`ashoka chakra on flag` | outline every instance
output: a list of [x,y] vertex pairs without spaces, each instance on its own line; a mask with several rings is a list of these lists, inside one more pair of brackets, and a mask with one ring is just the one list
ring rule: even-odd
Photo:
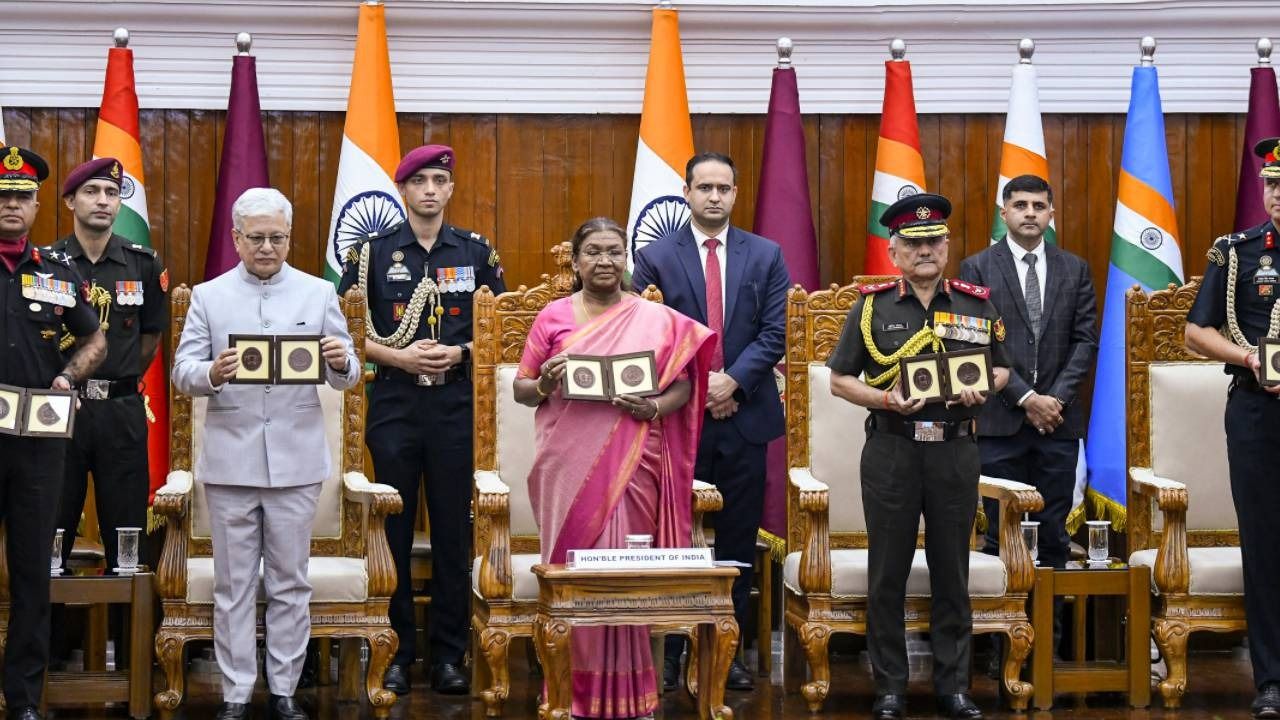
[[378,234],[402,222],[405,216],[398,203],[386,192],[374,190],[353,195],[341,208],[335,226],[332,240],[336,257],[340,263],[346,250],[359,240]]
[[644,246],[679,229],[688,221],[690,212],[686,202],[682,197],[671,195],[656,198],[647,204],[638,215],[631,233],[632,256]]

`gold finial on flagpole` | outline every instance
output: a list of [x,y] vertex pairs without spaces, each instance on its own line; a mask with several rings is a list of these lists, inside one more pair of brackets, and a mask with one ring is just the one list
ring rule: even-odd
[[792,63],[791,58],[794,46],[793,41],[787,37],[780,37],[776,42],[776,48],[778,59],[778,68],[783,69],[790,68]]
[[1019,64],[1032,64],[1032,57],[1035,51],[1035,42],[1030,38],[1022,38],[1018,44],[1018,52],[1020,57]]
[[889,46],[891,54],[892,60],[899,63],[905,59],[906,45],[904,40],[900,38],[894,38],[891,42]]
[[120,48],[127,48],[130,37],[129,31],[123,27],[117,27],[113,33],[113,39],[115,47]]
[[1154,56],[1157,46],[1157,42],[1155,38],[1151,36],[1144,36],[1140,41],[1141,60],[1140,61],[1142,66],[1149,67],[1154,65]]

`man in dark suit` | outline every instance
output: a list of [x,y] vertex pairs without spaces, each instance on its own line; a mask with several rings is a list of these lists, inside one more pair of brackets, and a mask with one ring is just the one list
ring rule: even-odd
[[[789,277],[780,247],[772,241],[731,226],[730,217],[736,196],[736,171],[730,157],[716,153],[700,153],[687,161],[684,193],[691,212],[691,222],[636,252],[631,282],[639,290],[653,283],[662,291],[665,304],[713,329],[719,336],[710,374],[706,414],[695,467],[695,477],[717,485],[724,499],[723,511],[717,513],[715,545],[717,559],[744,562],[733,588],[734,612],[740,627],[745,627],[755,545],[763,509],[767,444],[784,433],[783,413],[773,373],[784,352],[784,310]],[[668,638],[663,684],[670,689],[677,685],[682,638]],[[728,688],[748,691],[753,685],[751,673],[736,658],[729,670]]]
[[[1045,566],[1064,567],[1070,552],[1065,520],[1072,507],[1080,440],[1084,436],[1087,418],[1077,396],[1094,361],[1098,342],[1095,291],[1086,261],[1045,241],[1045,233],[1053,216],[1052,189],[1043,178],[1025,174],[1009,181],[1003,190],[1001,215],[1007,227],[1006,238],[962,262],[959,276],[967,281],[991,287],[991,299],[1004,319],[1007,335],[1005,346],[1012,362],[1009,382],[999,394],[999,402],[986,403],[978,420],[982,473],[1035,485],[1044,499],[1044,509],[1031,517],[1039,522],[1039,562]],[[987,542],[988,553],[996,547],[998,504],[984,500],[988,521]]]

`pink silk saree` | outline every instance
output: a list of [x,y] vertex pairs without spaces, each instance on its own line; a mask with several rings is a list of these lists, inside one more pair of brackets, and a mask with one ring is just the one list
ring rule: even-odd
[[[580,327],[574,317],[572,298],[557,299],[540,312],[527,338],[519,371],[520,377],[537,378],[542,362],[559,353],[607,355],[654,350],[661,390],[680,378],[692,381],[690,398],[682,408],[657,421],[639,421],[606,402],[564,400],[558,388],[535,410],[535,460],[528,479],[531,502],[538,523],[543,561],[563,564],[569,549],[624,547],[625,534],[652,534],[658,547],[688,547],[691,534],[691,485],[707,387],[706,378],[714,334],[704,326],[664,306],[626,294],[617,305]],[[647,627],[576,628],[571,635],[573,700],[572,713],[575,717],[623,718],[647,715],[657,707],[657,691]]]

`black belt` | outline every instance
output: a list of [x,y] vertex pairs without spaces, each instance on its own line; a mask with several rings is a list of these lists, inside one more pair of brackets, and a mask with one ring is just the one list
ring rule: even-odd
[[385,367],[379,367],[377,374],[377,379],[390,381],[403,384],[426,387],[445,385],[467,378],[466,370],[463,366],[459,365],[450,368],[442,373],[428,374],[411,374],[397,368]]
[[867,420],[867,429],[885,432],[901,436],[914,441],[923,442],[942,442],[973,435],[976,431],[976,422],[972,419],[953,421],[917,421],[897,415],[874,413]]
[[81,397],[88,400],[100,400],[113,399],[138,395],[139,376],[132,376],[115,380],[95,379],[88,379],[80,393]]
[[1233,377],[1232,388],[1238,388],[1253,393],[1265,393],[1265,389],[1259,384],[1257,378],[1251,373],[1235,373],[1231,373]]

